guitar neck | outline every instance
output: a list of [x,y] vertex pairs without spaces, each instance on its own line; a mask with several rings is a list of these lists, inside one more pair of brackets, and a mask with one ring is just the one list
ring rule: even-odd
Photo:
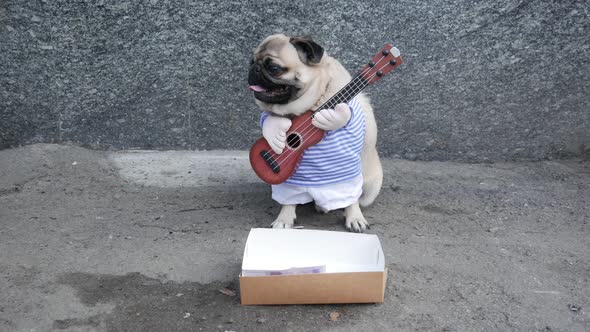
[[323,109],[333,109],[340,103],[347,103],[362,91],[367,86],[377,81],[383,76],[401,64],[402,60],[399,50],[390,44],[386,44],[379,53],[376,54],[369,63],[362,68],[358,75],[353,78],[350,82],[316,110],[313,113],[317,112]]
[[356,76],[346,85],[333,96],[317,109],[314,113],[319,111],[323,109],[334,109],[337,104],[343,103],[347,103],[360,93],[369,83],[360,75],[360,74]]

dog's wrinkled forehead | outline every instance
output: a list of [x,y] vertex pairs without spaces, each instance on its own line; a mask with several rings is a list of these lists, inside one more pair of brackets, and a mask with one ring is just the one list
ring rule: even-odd
[[[320,64],[323,58],[324,53],[324,49],[308,36],[291,37],[290,38],[282,34],[278,34],[267,37],[255,50],[255,61],[261,61],[266,57],[272,57],[277,58],[292,65],[299,64],[303,64],[307,66],[314,66]],[[297,62],[296,56],[299,58]]]
[[299,59],[297,51],[290,41],[289,37],[282,35],[274,35],[268,37],[259,44],[254,53],[255,60],[259,61],[263,60],[267,57],[278,59],[285,64],[295,65],[302,63]]
[[275,38],[270,39],[266,38],[256,49],[255,52],[255,56],[257,59],[261,59],[265,56],[269,55],[277,57],[281,51],[286,45],[285,41]]

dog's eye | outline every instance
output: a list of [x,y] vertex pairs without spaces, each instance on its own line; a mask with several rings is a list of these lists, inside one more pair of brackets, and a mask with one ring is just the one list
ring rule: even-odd
[[267,66],[267,68],[268,72],[272,75],[274,75],[278,74],[282,72],[282,68],[278,65],[272,63]]

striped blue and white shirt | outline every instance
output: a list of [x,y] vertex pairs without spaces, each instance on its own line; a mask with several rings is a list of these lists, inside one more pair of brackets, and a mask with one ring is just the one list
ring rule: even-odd
[[[328,131],[322,141],[317,144],[310,147],[304,152],[301,161],[296,170],[290,178],[284,182],[288,184],[303,186],[318,186],[343,182],[354,178],[361,175],[361,152],[363,147],[365,131],[365,120],[363,110],[357,99],[353,98],[348,104],[351,110],[351,118],[345,126],[339,129],[332,131]],[[264,112],[261,117],[261,125],[270,113]]]

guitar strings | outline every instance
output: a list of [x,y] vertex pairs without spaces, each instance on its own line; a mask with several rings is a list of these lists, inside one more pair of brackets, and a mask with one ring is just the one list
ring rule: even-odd
[[[327,105],[336,100],[338,100],[334,106],[340,102],[339,98],[343,95],[341,94],[348,95],[349,91],[343,91],[352,88],[353,91],[360,86],[362,75],[371,70],[371,68],[369,68],[358,74],[346,85],[337,92],[334,96],[337,99],[330,98],[324,103],[320,106],[314,111],[311,113],[315,113],[325,108],[329,108]],[[310,124],[304,121],[298,125],[299,126],[289,131],[292,132],[301,132],[306,131],[307,127],[300,131],[301,127],[305,125],[309,125]],[[297,138],[295,137],[289,140],[286,144],[288,145],[292,143]]]
[[[310,136],[314,134],[314,131],[317,132],[321,130],[313,125],[312,121],[306,122],[307,125],[299,134],[300,137],[304,137],[310,135]],[[279,154],[275,161],[279,166],[284,163],[294,155],[296,150],[290,150],[284,151],[287,153]],[[350,97],[353,97],[357,94],[353,92],[349,94],[347,93],[343,99],[344,100],[338,100],[337,105],[341,101],[345,100]],[[281,161],[281,157],[283,157],[282,159]]]
[[[341,99],[346,100],[351,94],[354,95],[357,88],[361,87],[364,83],[360,79],[361,74],[359,74],[348,84],[335,95],[338,98],[334,99],[330,98],[330,99],[335,105],[339,104],[342,100]],[[309,128],[313,129],[314,127],[311,121],[307,121],[307,119],[292,130],[289,132],[297,132],[300,136],[295,136],[290,139],[286,142],[286,146],[289,145],[298,139],[298,137],[303,137],[309,133]],[[281,162],[285,162],[288,158],[295,150],[288,149],[283,153],[278,155],[272,152],[272,157],[275,158],[275,162],[280,166]],[[315,113],[323,109],[328,103],[328,101],[314,111],[312,112]],[[342,91],[345,89],[352,88],[351,91]],[[301,129],[304,125],[306,128]],[[280,160],[282,156],[283,161]],[[309,119],[312,120],[311,116]],[[343,94],[339,93],[343,92]]]
[[[321,130],[314,126],[311,117],[310,120],[302,123],[299,127],[291,131],[292,132],[297,132],[299,135],[299,137],[304,137],[313,132],[314,129]],[[353,90],[344,94],[340,96],[341,98],[334,99],[335,105],[337,105],[341,102],[351,97],[354,97],[357,93]],[[285,153],[281,154],[276,158],[276,162],[280,164],[279,160],[283,157],[283,162],[287,160],[288,158],[295,150],[290,150],[284,152],[291,152],[289,153]],[[364,82],[359,82],[360,84],[355,83],[354,88],[358,88],[364,85],[366,86]],[[286,144],[288,145],[292,143],[293,141],[299,138],[296,136],[289,140]],[[305,125],[307,126],[298,132],[298,128],[302,126]],[[323,109],[322,107],[317,110]]]
[[[330,98],[313,112],[313,114],[325,108],[325,106],[332,102],[336,101],[334,106],[350,97],[350,93],[354,94],[354,90],[360,87],[367,82],[368,85],[368,80],[362,81],[361,79],[364,74],[370,71],[385,58],[388,56],[382,56],[375,65],[367,68],[359,73],[346,85],[338,91],[335,95],[337,97],[334,101]],[[279,166],[278,161],[282,156],[289,155],[293,153],[288,154],[287,152],[295,150],[289,150],[282,154],[277,155],[272,149],[271,152],[271,156]],[[299,131],[300,127],[307,124],[307,127],[303,129],[300,133],[302,137],[304,132],[310,127],[311,123],[303,122],[299,125],[300,126],[290,131],[293,132]],[[286,145],[292,144],[291,143],[298,138],[295,136],[289,140]],[[352,87],[352,91],[348,91],[344,92],[344,96],[340,94],[345,90]],[[373,78],[375,74],[369,78],[369,79]],[[380,69],[384,68],[385,66],[381,68]]]
[[[358,74],[346,85],[341,89],[334,95],[336,101],[333,107],[342,101],[344,101],[350,97],[359,93],[357,91],[355,94],[355,89],[360,87],[365,88],[369,83],[367,81],[375,77],[376,73],[367,79],[362,80],[364,74],[372,70],[376,66],[381,63],[381,61],[387,57],[386,55],[382,55],[380,59],[372,66],[367,68],[363,71]],[[324,107],[334,101],[333,97],[329,99],[314,111],[311,113],[315,113],[327,107]],[[292,132],[297,131],[306,122],[304,122],[296,128],[290,131]],[[379,71],[387,66],[384,66],[378,69]],[[344,91],[349,89],[350,87],[352,91]],[[290,141],[286,143],[293,143]],[[345,95],[341,95],[342,92]],[[307,128],[303,129],[306,130]]]
[[[310,123],[306,128],[302,130],[301,136],[307,135],[311,132],[321,130]],[[279,155],[275,161],[275,162],[279,166],[284,163],[294,155],[294,150],[287,150],[291,151],[282,161],[278,161],[283,154]],[[377,72],[374,73],[374,74],[363,82],[361,81],[359,86],[358,83],[360,82],[355,82],[354,85],[355,89],[359,87],[365,83],[365,86],[369,84],[368,81],[376,76]],[[347,91],[343,99],[338,101],[337,104],[341,101],[348,99],[350,97],[354,97],[357,93],[353,91]],[[382,61],[385,56],[383,56],[377,63],[375,66]],[[386,64],[381,67],[377,71],[381,70],[387,66]],[[362,76],[360,74],[356,76]],[[318,110],[322,110],[319,107]],[[311,128],[311,130],[307,129]]]
[[[288,150],[284,153],[277,156],[274,162],[279,166],[284,163],[294,155],[295,150]],[[314,131],[318,131],[322,129],[315,127],[311,122],[298,134],[302,137]],[[358,81],[353,84],[355,89],[363,85],[363,84],[368,85],[368,81],[376,76],[377,72],[374,73],[374,74],[364,81]],[[344,97],[340,100],[338,102],[345,100],[352,96],[353,98],[356,94],[353,89],[352,91],[347,91]],[[371,70],[381,62],[386,56],[382,56],[373,67],[368,68],[366,71],[359,74],[355,77],[359,77],[367,71]],[[378,71],[386,67],[387,63],[378,69]],[[291,131],[292,132],[297,130],[301,125],[299,127]],[[323,105],[318,109],[318,111],[322,109]],[[287,143],[287,144],[291,143],[294,138]],[[274,156],[270,156],[274,158],[277,155],[273,153]],[[286,156],[282,160],[280,160],[282,156]],[[327,101],[324,105],[328,103]],[[349,86],[349,84],[346,85]]]

